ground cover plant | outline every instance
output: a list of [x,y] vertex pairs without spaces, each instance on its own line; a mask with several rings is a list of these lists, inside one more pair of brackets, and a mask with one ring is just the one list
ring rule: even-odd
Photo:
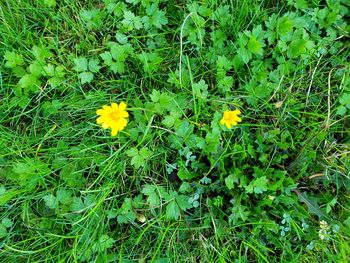
[[0,262],[350,262],[350,222],[349,199],[350,153],[349,2],[345,0],[287,0],[205,1],[115,0],[85,1],[51,0],[29,1],[1,0],[0,9]]

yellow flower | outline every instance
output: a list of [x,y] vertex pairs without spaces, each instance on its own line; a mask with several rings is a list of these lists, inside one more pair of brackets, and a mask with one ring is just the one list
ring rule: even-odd
[[129,115],[127,111],[126,110],[126,105],[123,101],[119,105],[116,103],[112,103],[111,106],[103,106],[102,109],[97,109],[96,114],[100,116],[97,119],[97,124],[101,124],[102,128],[106,129],[111,128],[111,135],[113,136],[117,135],[118,131],[122,131],[125,127],[127,125],[127,121],[126,119]]
[[226,125],[227,128],[231,128],[231,126],[235,126],[239,123],[237,122],[241,122],[241,118],[237,116],[242,113],[241,112],[240,110],[228,111],[228,110],[224,112],[223,117],[220,122],[220,124],[225,125]]

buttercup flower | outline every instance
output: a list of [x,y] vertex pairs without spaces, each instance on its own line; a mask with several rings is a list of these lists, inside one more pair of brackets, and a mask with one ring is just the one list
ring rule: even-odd
[[97,109],[96,114],[100,116],[96,119],[97,123],[102,125],[102,128],[106,129],[111,128],[111,136],[113,136],[117,135],[118,131],[122,131],[125,127],[127,125],[127,121],[126,119],[129,115],[127,111],[126,110],[126,105],[123,101],[119,105],[116,103],[112,103],[111,106],[103,106],[102,109]]
[[242,111],[238,110],[230,111],[226,110],[223,115],[223,117],[220,122],[220,124],[225,125],[226,125],[227,128],[231,128],[231,126],[235,126],[239,123],[237,122],[241,122],[241,118],[237,116],[242,113],[240,112]]

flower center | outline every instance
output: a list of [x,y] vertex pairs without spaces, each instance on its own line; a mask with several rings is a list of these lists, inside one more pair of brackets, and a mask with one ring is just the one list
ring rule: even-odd
[[233,117],[230,113],[225,113],[227,114],[223,114],[225,115],[224,118],[226,121],[230,121],[234,118]]
[[110,115],[110,117],[112,120],[117,122],[121,118],[121,114],[120,111],[113,111]]

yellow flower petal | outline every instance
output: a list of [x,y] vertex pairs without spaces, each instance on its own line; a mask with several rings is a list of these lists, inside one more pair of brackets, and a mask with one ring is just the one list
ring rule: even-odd
[[116,136],[118,132],[118,130],[116,129],[112,129],[111,132],[111,136]]
[[119,107],[120,110],[123,111],[125,110],[127,106],[126,103],[122,102],[120,102]]
[[98,117],[96,120],[97,124],[102,124],[103,122],[103,117]]
[[96,114],[100,116],[96,118],[96,122],[102,126],[102,128],[106,129],[110,128],[111,130],[111,135],[113,136],[117,135],[117,133],[125,128],[127,124],[127,120],[126,119],[129,115],[127,111],[126,110],[126,105],[123,101],[118,105],[117,103],[113,103],[112,102],[110,106],[105,105],[100,109],[96,110]]
[[111,107],[113,110],[118,110],[119,108],[117,103],[113,103],[112,102]]
[[239,124],[237,123],[242,121],[240,117],[238,117],[238,114],[241,114],[241,111],[239,110],[235,110],[233,111],[225,111],[221,120],[220,119],[220,124],[225,126],[230,129],[233,126],[237,126],[235,125]]
[[102,109],[98,109],[96,112],[97,115],[103,115],[105,111]]

